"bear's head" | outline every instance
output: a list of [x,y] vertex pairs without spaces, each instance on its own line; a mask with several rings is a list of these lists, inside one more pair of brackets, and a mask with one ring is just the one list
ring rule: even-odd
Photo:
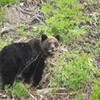
[[41,47],[43,51],[46,51],[44,52],[50,55],[52,55],[58,50],[60,37],[59,35],[54,36],[50,36],[42,35],[41,38]]

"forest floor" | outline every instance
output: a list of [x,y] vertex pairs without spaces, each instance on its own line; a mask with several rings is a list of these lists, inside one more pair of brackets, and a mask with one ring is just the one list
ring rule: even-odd
[[[28,40],[33,37],[29,35],[30,30],[33,28],[35,29],[36,28],[35,26],[39,24],[44,24],[45,16],[39,12],[40,6],[39,4],[35,2],[36,3],[22,3],[13,5],[9,5],[5,6],[6,12],[5,20],[4,24],[0,27],[0,34],[3,40],[5,41],[7,38],[12,37],[12,42],[28,41]],[[89,31],[83,36],[82,40],[78,41],[73,41],[68,44],[69,45],[64,45],[64,44],[60,46],[60,51],[54,56],[48,60],[47,61],[47,67],[50,66],[56,66],[54,65],[53,65],[55,60],[62,54],[62,52],[72,51],[74,47],[75,48],[78,48],[78,51],[81,52],[83,51],[88,54],[88,53],[92,53],[94,56],[94,62],[96,67],[100,70],[100,47],[96,52],[96,47],[97,41],[99,44],[99,48],[100,46],[100,19],[98,18],[94,18],[96,19],[92,22],[89,22]],[[66,88],[52,88],[48,87],[49,80],[52,75],[52,73],[48,73],[47,68],[44,73],[43,78],[40,84],[42,87],[42,89],[35,89],[26,85],[22,85],[26,87],[27,87],[28,91],[30,88],[30,90],[27,96],[23,97],[22,97],[18,100],[73,100],[75,94]],[[92,92],[92,84],[90,83],[85,83],[85,86],[83,90],[79,90],[84,96],[85,94],[84,100],[89,100],[89,98]],[[100,13],[100,4],[97,3],[91,6],[90,7],[88,4],[87,9],[89,9],[88,16],[96,16],[96,14]],[[22,40],[21,37],[20,31],[15,31],[22,27],[25,31],[26,30],[29,36],[28,38],[28,36]],[[11,100],[9,96],[6,96],[4,92],[0,92],[0,100]],[[17,33],[16,35],[16,32],[19,32],[19,34]],[[54,91],[56,92],[51,92]],[[99,75],[98,77],[100,77]]]

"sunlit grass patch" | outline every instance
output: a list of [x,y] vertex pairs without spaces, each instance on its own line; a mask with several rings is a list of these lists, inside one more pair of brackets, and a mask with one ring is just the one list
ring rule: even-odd
[[[71,89],[76,89],[82,87],[83,83],[86,82],[92,82],[94,78],[94,74],[96,70],[95,66],[93,64],[92,57],[86,54],[87,53],[75,54],[77,55],[70,54],[69,52],[61,56],[56,64],[58,69],[56,70],[52,69],[54,70],[54,74],[55,74],[53,78],[52,76],[52,78],[49,85],[51,86],[55,86],[68,87]],[[68,63],[66,60],[67,58],[71,59]]]
[[14,4],[20,0],[0,0],[0,4],[4,6],[5,5],[10,4]]
[[20,82],[15,82],[15,85],[13,87],[5,86],[5,90],[8,95],[12,95],[16,98],[18,99],[18,98],[28,95],[28,91],[26,87]]

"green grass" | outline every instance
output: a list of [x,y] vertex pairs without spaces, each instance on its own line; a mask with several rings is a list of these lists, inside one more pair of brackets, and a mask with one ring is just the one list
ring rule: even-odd
[[9,4],[14,4],[20,0],[0,0],[0,4],[3,6]]
[[5,11],[3,7],[0,7],[0,26],[3,25],[4,21]]
[[[84,82],[92,82],[93,78],[94,78],[93,74],[95,73],[96,69],[93,65],[91,57],[85,53],[77,54],[71,53],[73,54],[67,53],[62,55],[56,63],[58,69],[54,71],[56,72],[55,73],[54,78],[53,76],[49,85],[52,86],[65,87],[69,87],[70,89],[74,89],[74,90],[81,87]],[[69,63],[65,60],[70,59],[71,59],[74,58],[74,60],[71,60]]]
[[[91,20],[91,18],[85,16],[81,10],[82,9],[84,9],[83,5],[80,4],[78,0],[51,0],[47,3],[43,3],[45,4],[42,6],[41,12],[44,12],[46,14],[47,18],[45,21],[46,23],[46,25],[42,25],[42,27],[40,24],[39,29],[41,30],[46,34],[54,35],[56,34],[60,34],[61,37],[64,43],[70,42],[69,40],[73,38],[74,39],[80,39],[80,36],[86,33],[87,28],[87,24],[86,26],[85,22]],[[82,23],[84,24],[83,27],[79,28],[79,27]]]
[[91,98],[91,100],[100,100],[100,78],[96,80],[93,90]]
[[9,44],[10,42],[11,44],[12,38],[9,38],[5,41],[3,41],[0,37],[0,50],[5,46]]
[[12,95],[12,93],[14,97],[17,98],[17,99],[22,97],[28,95],[28,91],[25,86],[21,83],[19,82],[15,82],[15,86],[14,84],[13,88],[8,86],[5,86],[5,90],[8,95]]

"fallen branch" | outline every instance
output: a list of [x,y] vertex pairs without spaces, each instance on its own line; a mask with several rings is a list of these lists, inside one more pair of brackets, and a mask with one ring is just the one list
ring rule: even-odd
[[[0,36],[2,36],[2,35],[11,31],[13,31],[21,27],[23,27],[25,31],[26,30],[34,28],[33,26],[24,27],[26,26],[22,24],[19,25],[16,25],[9,28],[7,27],[2,28],[2,30],[0,32]],[[31,22],[26,22],[26,24],[29,24]]]
[[20,26],[14,26],[9,28],[7,27],[2,28],[2,30],[0,32],[0,36],[1,36],[5,33],[7,33],[13,30],[17,30],[15,29],[19,27]]
[[[53,92],[51,91],[55,91],[62,90],[60,91],[64,90],[63,91],[67,89],[65,88],[44,88],[46,89],[37,90],[37,93],[42,94],[47,94]],[[54,94],[62,94],[60,93],[51,93]],[[65,94],[67,93],[62,93]]]

